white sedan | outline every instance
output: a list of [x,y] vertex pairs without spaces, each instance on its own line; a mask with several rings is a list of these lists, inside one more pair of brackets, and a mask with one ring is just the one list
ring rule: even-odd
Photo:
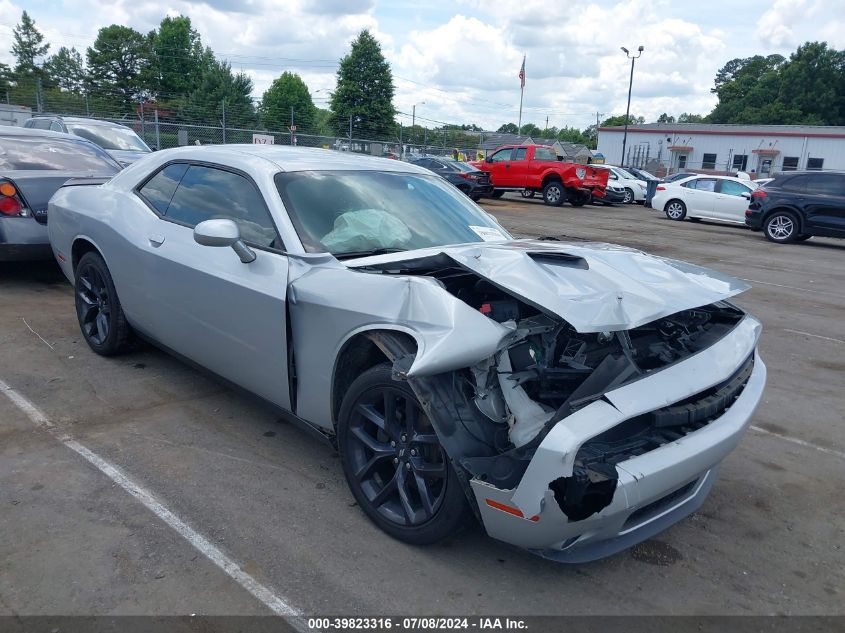
[[617,186],[623,189],[625,194],[624,203],[644,203],[647,186],[645,181],[639,179],[629,172],[622,168],[612,165],[593,164],[591,166],[597,169],[604,169],[608,171],[608,184]]
[[700,175],[669,183],[664,183],[659,185],[651,202],[652,208],[664,211],[669,219],[680,221],[686,218],[699,218],[744,224],[751,193],[758,187],[752,181],[733,177],[705,175]]

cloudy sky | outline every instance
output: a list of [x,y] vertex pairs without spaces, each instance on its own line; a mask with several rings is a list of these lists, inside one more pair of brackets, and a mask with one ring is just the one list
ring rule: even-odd
[[[837,48],[845,48],[845,0],[711,0],[704,2],[661,0],[279,0],[0,0],[0,44],[0,61],[10,62],[11,29],[26,8],[55,50],[64,44],[83,50],[93,42],[98,28],[113,23],[125,24],[147,33],[167,14],[186,14],[216,54],[254,77],[257,97],[284,69],[298,72],[310,86],[316,103],[323,107],[334,84],[337,61],[348,49],[350,40],[364,27],[376,34],[394,71],[397,110],[408,114],[416,103],[417,119],[456,123],[475,123],[490,129],[517,118],[519,98],[518,70],[525,54],[527,74],[523,121],[543,125],[586,127],[600,115],[624,114],[629,65],[619,46],[635,50],[639,44],[646,48],[636,67],[631,111],[653,121],[662,111],[675,115],[685,112],[706,114],[715,105],[710,90],[716,70],[731,58],[755,54],[788,53],[807,39],[825,40]],[[410,124],[410,114],[399,119]]]

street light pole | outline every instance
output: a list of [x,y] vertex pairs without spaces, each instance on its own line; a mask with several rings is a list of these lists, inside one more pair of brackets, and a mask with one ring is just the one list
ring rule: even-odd
[[621,49],[631,61],[631,66],[627,104],[624,128],[622,154],[620,165],[623,167],[625,166],[625,155],[627,139],[627,134],[629,121],[632,86],[635,60],[641,56],[644,48],[641,44],[638,48],[638,54],[633,56],[629,52],[625,47],[621,47]]
[[[412,124],[411,131],[409,135],[410,142],[413,143],[413,138],[415,122],[415,118],[416,102],[412,107]],[[426,101],[423,101],[418,104],[421,105],[425,105]]]

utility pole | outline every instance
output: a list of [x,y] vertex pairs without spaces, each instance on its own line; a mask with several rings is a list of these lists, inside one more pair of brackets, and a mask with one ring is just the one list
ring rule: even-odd
[[624,130],[622,152],[622,161],[621,166],[625,167],[625,152],[627,140],[627,134],[630,112],[630,106],[634,68],[635,60],[641,56],[644,48],[641,44],[638,48],[638,54],[633,57],[625,47],[621,47],[621,50],[625,52],[626,56],[631,59],[631,68],[629,82],[629,87]]
[[404,153],[404,148],[402,140],[403,132],[403,125],[401,121],[400,122],[399,147],[400,152],[400,156],[404,158],[405,152]]
[[547,136],[548,134],[549,124],[548,126],[549,120],[548,114],[546,118],[546,123],[544,133],[545,133],[544,136]]
[[349,136],[350,152],[352,149],[352,131],[353,119],[353,115],[350,115],[349,120]]
[[[222,101],[222,144],[226,144],[227,140],[226,139],[226,102],[225,97]],[[157,109],[156,114],[157,116]]]
[[86,112],[86,116],[90,117],[89,97],[88,92],[86,89],[85,96]]
[[36,84],[36,104],[38,113],[42,113],[43,111],[42,78],[38,76]]

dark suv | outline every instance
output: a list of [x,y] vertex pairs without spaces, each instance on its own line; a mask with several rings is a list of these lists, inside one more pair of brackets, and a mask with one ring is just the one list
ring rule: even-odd
[[813,236],[845,238],[845,172],[796,172],[779,173],[772,181],[751,193],[749,208],[746,212],[746,224],[754,230],[762,230],[767,238],[773,242],[784,243],[808,239]]

